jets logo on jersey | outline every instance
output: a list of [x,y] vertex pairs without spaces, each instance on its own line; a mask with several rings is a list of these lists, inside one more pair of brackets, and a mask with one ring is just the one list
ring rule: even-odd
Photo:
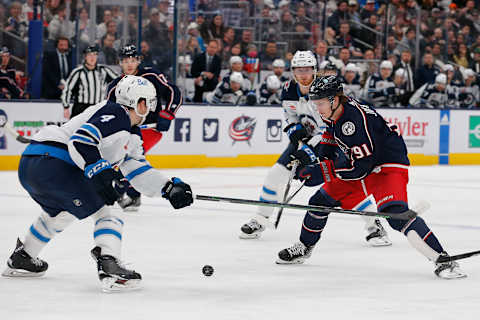
[[107,122],[115,118],[115,116],[113,115],[103,115],[102,114],[101,119],[100,121],[103,122]]
[[355,132],[355,126],[353,122],[347,121],[342,126],[342,133],[347,136],[353,135]]
[[230,125],[229,130],[229,136],[233,139],[233,144],[238,141],[246,141],[250,145],[249,141],[253,135],[256,124],[256,119],[246,116],[242,115],[242,116],[235,118]]

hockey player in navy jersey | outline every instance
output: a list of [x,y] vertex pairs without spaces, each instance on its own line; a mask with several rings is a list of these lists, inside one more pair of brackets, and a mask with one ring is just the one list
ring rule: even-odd
[[[319,172],[324,184],[309,200],[309,204],[331,207],[354,208],[361,202],[363,207],[373,206],[363,210],[384,212],[393,216],[408,210],[407,188],[409,163],[406,146],[402,137],[372,108],[344,95],[341,83],[335,76],[316,78],[310,89],[309,97],[314,107],[313,111],[327,123],[328,127],[324,134],[326,140],[336,142],[330,145],[324,144],[322,149],[316,149],[306,143],[297,151],[293,153],[292,158],[299,160],[302,164],[315,166]],[[305,259],[309,258],[325,227],[328,217],[328,212],[307,211],[303,221],[299,242],[279,252],[277,264],[286,264],[303,263]],[[413,247],[431,261],[436,262],[439,257],[448,256],[436,237],[420,216],[410,220],[386,219],[392,228],[403,233]],[[435,275],[448,279],[466,277],[456,262],[436,263]],[[337,148],[341,149],[348,160],[346,166],[335,167],[332,154]]]
[[356,99],[360,98],[361,92],[361,86],[359,81],[358,70],[358,69],[355,64],[351,63],[349,63],[345,68],[345,73],[342,80],[343,84],[344,94],[352,98]]
[[[284,189],[288,182],[291,168],[289,164],[291,160],[290,156],[297,150],[301,143],[307,143],[313,147],[320,147],[325,126],[324,122],[318,113],[314,112],[308,94],[312,83],[316,77],[316,59],[310,51],[297,51],[292,60],[292,72],[294,80],[287,81],[284,86],[281,99],[287,124],[285,129],[290,141],[289,145],[268,173],[265,179],[260,196],[260,201],[279,202],[283,201]],[[242,239],[254,239],[259,237],[266,227],[272,224],[269,219],[272,215],[274,208],[264,207],[259,207],[256,215],[248,222],[241,227],[241,232],[239,236]],[[367,242],[373,246],[381,246],[392,245],[387,235],[379,220],[374,218],[366,218]]]
[[[409,100],[409,104],[413,107],[418,108],[443,108],[446,106],[448,98],[448,93],[446,92],[447,78],[445,74],[441,73],[436,76],[434,83],[426,83],[415,92]],[[454,98],[450,97],[452,99]]]
[[376,107],[389,107],[391,102],[391,98],[395,93],[395,85],[391,77],[393,68],[392,62],[388,60],[384,60],[380,65],[380,71],[378,74],[376,73],[369,77],[366,82],[364,88],[362,95],[365,100],[370,102]]
[[[127,75],[134,75],[142,77],[149,80],[155,87],[158,101],[157,108],[147,116],[145,124],[151,125],[156,124],[153,128],[151,127],[142,128],[141,131],[143,142],[143,148],[146,153],[161,140],[163,133],[169,130],[171,123],[174,119],[176,114],[183,102],[182,95],[178,87],[168,81],[164,75],[158,71],[150,67],[139,67],[141,62],[137,49],[134,45],[127,45],[121,49],[119,54],[120,64],[122,68],[123,74],[111,82],[108,87],[107,94],[108,92],[107,100],[114,102],[116,101],[115,89],[120,80]],[[123,179],[122,189],[127,191],[119,199],[118,204],[126,211],[137,211],[141,203],[141,195]]]
[[144,78],[133,76],[125,76],[117,85],[115,90],[117,102],[104,101],[89,108],[83,113],[61,126],[46,126],[34,136],[21,157],[18,173],[21,184],[35,201],[39,204],[43,211],[30,227],[23,241],[17,240],[17,246],[8,260],[3,276],[18,277],[32,277],[44,275],[49,265],[38,257],[39,252],[59,233],[75,220],[92,217],[94,222],[94,237],[95,247],[90,251],[97,266],[102,286],[105,291],[128,289],[137,287],[141,279],[140,274],[121,265],[120,260],[123,221],[109,208],[117,199],[118,194],[113,186],[117,178],[116,168],[126,177],[133,186],[147,196],[167,198],[176,210],[189,205],[193,202],[191,187],[177,178],[168,179],[159,171],[151,167],[144,157],[140,130],[138,126],[144,122],[149,112],[156,110],[157,96],[154,85]]
[[259,91],[259,103],[265,105],[277,105],[281,104],[281,83],[276,75],[273,74],[266,77],[265,82],[260,86]]
[[207,95],[207,101],[210,103],[217,104],[222,103],[226,104],[239,105],[246,103],[247,95],[248,92],[243,88],[243,83],[244,79],[242,73],[234,71],[228,76],[224,77],[211,94]]

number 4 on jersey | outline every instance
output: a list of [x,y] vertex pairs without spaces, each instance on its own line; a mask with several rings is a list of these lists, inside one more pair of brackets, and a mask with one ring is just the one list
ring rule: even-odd
[[103,122],[107,122],[115,118],[115,116],[113,115],[103,115],[102,114],[101,119],[100,121]]

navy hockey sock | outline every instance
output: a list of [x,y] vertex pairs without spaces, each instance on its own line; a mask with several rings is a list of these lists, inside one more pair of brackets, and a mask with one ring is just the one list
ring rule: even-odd
[[307,211],[303,221],[300,237],[300,241],[307,246],[312,246],[316,244],[319,240],[322,232],[325,226],[328,219],[328,214],[312,211]]

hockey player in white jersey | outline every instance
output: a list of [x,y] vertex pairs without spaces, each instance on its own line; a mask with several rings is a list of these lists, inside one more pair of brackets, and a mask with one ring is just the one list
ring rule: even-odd
[[345,73],[342,79],[343,91],[345,95],[355,99],[359,99],[361,94],[361,85],[359,81],[358,70],[357,66],[353,63],[348,63],[345,69]]
[[141,280],[140,273],[127,269],[120,262],[123,221],[109,208],[118,198],[114,185],[118,175],[114,169],[119,170],[137,190],[150,197],[161,196],[169,200],[173,207],[177,209],[190,205],[193,201],[191,187],[177,178],[168,179],[159,171],[151,167],[143,155],[141,135],[138,126],[144,122],[148,113],[155,110],[157,101],[155,88],[151,82],[143,78],[134,76],[125,76],[118,84],[115,90],[117,102],[104,101],[87,109],[85,112],[59,127],[53,125],[45,127],[36,134],[22,155],[18,171],[20,182],[34,200],[39,204],[43,211],[30,227],[23,241],[17,240],[17,246],[7,262],[7,268],[2,275],[13,277],[33,277],[43,275],[49,266],[46,262],[38,258],[40,251],[59,233],[75,220],[93,217],[95,247],[91,250],[91,254],[97,265],[99,278],[105,291],[112,291],[136,288]]
[[281,85],[282,85],[280,81],[276,75],[273,74],[268,76],[258,90],[259,92],[258,97],[259,95],[259,103],[265,105],[276,105],[281,104]]
[[447,101],[447,94],[446,90],[447,80],[447,76],[442,73],[436,76],[434,83],[426,83],[415,92],[410,99],[409,103],[412,107],[423,108],[442,108],[446,105]]
[[363,98],[371,103],[376,107],[388,107],[392,101],[391,101],[390,97],[395,94],[395,85],[391,77],[393,68],[392,62],[388,60],[384,60],[380,65],[380,72],[374,74],[368,78],[365,84],[364,89],[362,94]]
[[465,82],[464,86],[458,88],[458,96],[459,104],[460,108],[467,109],[472,109],[478,107],[480,103],[480,91],[479,86],[476,82],[476,76],[475,72],[471,69],[466,69],[464,72]]
[[[316,59],[310,51],[297,51],[291,61],[293,80],[286,82],[283,89],[281,98],[287,125],[284,131],[289,135],[290,143],[272,168],[268,172],[264,182],[260,196],[260,201],[275,202],[282,202],[284,190],[289,180],[291,156],[299,147],[301,142],[307,144],[313,148],[320,148],[322,143],[329,143],[322,140],[322,134],[325,129],[325,125],[318,113],[314,112],[308,97],[310,86],[316,77]],[[255,216],[248,222],[241,227],[240,239],[254,239],[260,237],[261,233],[272,223],[269,219],[272,215],[274,208],[266,207],[259,207]],[[378,219],[366,218],[367,242],[373,246],[379,246],[392,245],[383,227]]]
[[244,79],[242,74],[239,72],[233,72],[228,76],[224,77],[222,81],[218,84],[216,88],[211,94],[207,95],[207,102],[215,104],[222,104],[220,103],[237,105],[244,104],[246,101],[248,92],[243,88],[243,83]]

